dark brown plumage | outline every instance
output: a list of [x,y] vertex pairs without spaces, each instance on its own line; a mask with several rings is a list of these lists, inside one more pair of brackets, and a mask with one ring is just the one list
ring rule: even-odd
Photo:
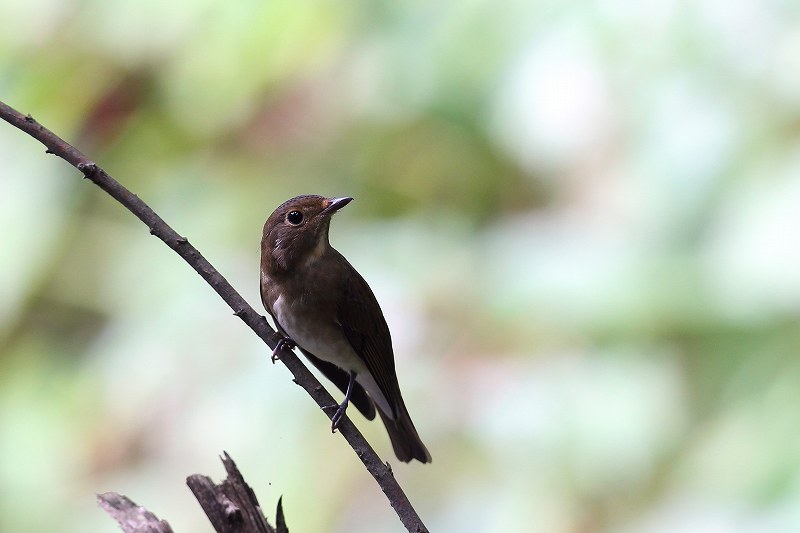
[[418,435],[403,401],[396,374],[390,332],[377,300],[366,282],[342,255],[330,245],[328,237],[331,216],[353,199],[349,198],[328,199],[314,194],[290,199],[275,210],[265,223],[261,246],[261,295],[264,306],[273,318],[279,331],[297,345],[310,361],[346,395],[333,423],[334,429],[350,400],[367,419],[374,419],[377,410],[388,432],[398,459],[406,462],[416,459],[426,464],[432,458]]

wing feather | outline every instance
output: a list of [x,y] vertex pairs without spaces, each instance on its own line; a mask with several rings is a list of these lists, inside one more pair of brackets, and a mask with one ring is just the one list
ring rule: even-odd
[[347,263],[351,271],[350,275],[344,276],[344,296],[338,309],[338,321],[344,333],[357,355],[362,358],[373,377],[386,398],[393,412],[387,414],[394,418],[398,416],[398,401],[400,397],[399,385],[396,374],[390,331],[375,296],[365,280]]

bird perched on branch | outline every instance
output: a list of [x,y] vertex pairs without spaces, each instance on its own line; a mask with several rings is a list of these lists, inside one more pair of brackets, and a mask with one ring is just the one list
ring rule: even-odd
[[329,242],[329,229],[332,216],[353,199],[348,197],[329,199],[315,194],[294,197],[280,205],[270,216],[264,225],[261,246],[261,278],[260,285],[262,301],[283,337],[272,356],[277,357],[283,348],[297,346],[308,359],[346,395],[343,402],[336,407],[332,418],[332,431],[336,429],[351,401],[367,419],[373,420],[377,410],[386,428],[398,459],[405,462],[416,459],[423,463],[431,462],[431,456],[419,437],[402,398],[396,373],[390,332],[377,300],[366,281]]

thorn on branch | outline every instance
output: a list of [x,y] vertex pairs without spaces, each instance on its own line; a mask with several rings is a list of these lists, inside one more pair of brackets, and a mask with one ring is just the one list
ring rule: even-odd
[[246,312],[246,310],[245,309],[241,309],[234,312],[233,315],[241,318]]
[[281,495],[278,502],[277,506],[276,521],[276,533],[288,533],[288,528],[285,519],[282,506],[282,495]]

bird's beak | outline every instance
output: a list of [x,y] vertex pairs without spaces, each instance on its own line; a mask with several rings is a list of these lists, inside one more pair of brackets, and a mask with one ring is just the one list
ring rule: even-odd
[[340,197],[338,198],[333,198],[329,200],[329,204],[323,211],[324,214],[332,214],[334,213],[349,203],[354,199],[350,197]]

